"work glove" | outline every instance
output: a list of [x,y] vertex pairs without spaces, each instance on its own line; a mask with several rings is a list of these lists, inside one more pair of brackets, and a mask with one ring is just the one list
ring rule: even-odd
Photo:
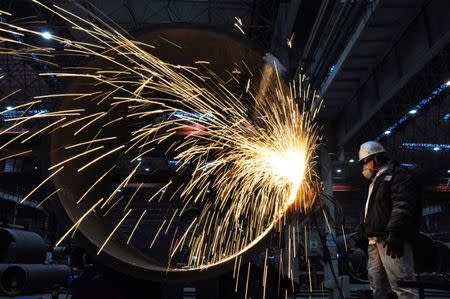
[[386,248],[386,254],[392,258],[399,258],[403,257],[404,253],[404,240],[397,234],[390,232],[387,237],[384,241],[384,243],[383,247]]

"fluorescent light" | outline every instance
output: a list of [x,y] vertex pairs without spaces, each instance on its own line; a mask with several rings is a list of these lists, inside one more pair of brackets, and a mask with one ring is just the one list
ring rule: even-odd
[[395,122],[393,125],[389,126],[389,130],[385,131],[375,138],[375,141],[378,141],[384,138],[388,135],[392,133],[405,123],[412,118],[411,116],[428,105],[436,98],[436,96],[440,94],[446,90],[450,87],[450,81],[442,84],[434,89],[427,97],[423,98],[414,106],[415,108],[409,111]]
[[401,167],[402,165],[403,167],[413,169],[417,167],[418,166],[414,163],[401,163]]
[[450,169],[449,170],[448,168],[447,173],[450,173]]
[[350,163],[354,163],[356,161],[354,159],[350,159],[349,161]]
[[7,106],[6,108],[8,111],[13,110],[13,107],[11,106]]
[[450,144],[446,144],[426,143],[413,143],[407,142],[405,143],[401,143],[403,144],[399,147],[410,149],[425,149],[438,151],[439,150],[450,150]]
[[137,158],[137,161],[141,161],[143,159],[141,158]]
[[147,171],[151,170],[149,168],[145,168],[145,171],[149,172]]
[[448,114],[444,115],[443,120],[445,121],[449,121],[450,119],[450,113],[446,113]]
[[337,174],[338,173],[341,173],[343,171],[340,169],[336,169]]
[[45,31],[41,33],[42,37],[47,40],[48,40],[52,39],[52,35],[49,31]]

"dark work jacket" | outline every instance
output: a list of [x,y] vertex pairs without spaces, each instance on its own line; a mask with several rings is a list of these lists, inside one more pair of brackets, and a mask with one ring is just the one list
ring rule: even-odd
[[413,239],[418,233],[420,227],[421,209],[422,211],[419,188],[408,171],[402,168],[395,162],[389,162],[387,170],[377,177],[371,194],[367,214],[365,221],[363,230],[366,237],[385,237],[389,232],[393,232],[399,235],[405,239]]

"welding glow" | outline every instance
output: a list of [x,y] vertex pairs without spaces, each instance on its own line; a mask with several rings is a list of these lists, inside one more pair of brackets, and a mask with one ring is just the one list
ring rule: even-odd
[[270,167],[268,167],[274,176],[286,179],[292,183],[295,183],[302,179],[305,169],[305,153],[301,151],[290,150],[283,152],[276,152],[268,150],[262,154],[261,159]]
[[45,31],[41,33],[42,37],[47,40],[48,40],[52,39],[52,35],[49,31]]

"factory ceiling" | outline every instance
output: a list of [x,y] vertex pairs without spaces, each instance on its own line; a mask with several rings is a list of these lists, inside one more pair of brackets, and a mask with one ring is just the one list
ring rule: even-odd
[[[450,36],[450,23],[447,19],[448,2],[434,0],[314,1],[301,0],[279,1],[179,1],[107,0],[78,1],[82,8],[76,8],[73,1],[43,1],[50,5],[55,4],[85,16],[91,13],[104,18],[108,24],[116,23],[131,34],[148,29],[175,26],[187,26],[202,27],[233,36],[250,44],[262,54],[269,52],[275,55],[287,68],[286,79],[292,79],[302,72],[324,99],[324,107],[319,117],[325,128],[328,146],[338,160],[345,162],[354,157],[358,144],[366,140],[378,138],[401,153],[399,159],[406,162],[415,160],[415,149],[402,149],[403,143],[433,144],[445,145],[450,143],[449,139],[448,100],[448,91],[444,88],[416,114],[397,126],[397,122],[417,105],[450,79],[448,59]],[[43,68],[35,61],[19,61],[3,56],[0,62],[1,71],[13,77],[8,83],[2,82],[0,87],[5,94],[19,86],[23,89],[22,99],[17,98],[17,104],[36,93],[65,88],[58,83],[36,76]],[[42,9],[23,0],[1,2],[1,9],[14,11],[17,18],[31,16],[47,21],[34,26],[83,41],[84,35]],[[431,150],[422,152],[424,164],[430,164],[437,156],[449,166],[446,148],[441,147],[439,152]],[[432,168],[445,177],[447,169],[442,164]],[[426,127],[418,135],[416,127]]]

